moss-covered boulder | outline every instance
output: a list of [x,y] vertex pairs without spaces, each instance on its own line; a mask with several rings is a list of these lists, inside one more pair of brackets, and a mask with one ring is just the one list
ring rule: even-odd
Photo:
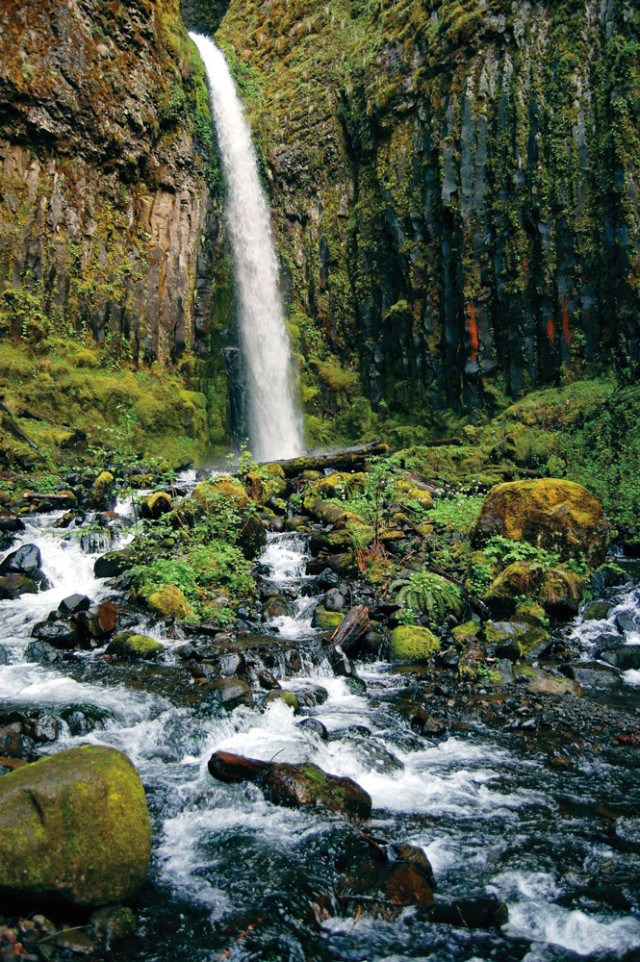
[[249,515],[243,523],[237,539],[237,545],[248,560],[252,560],[256,558],[266,543],[267,537],[265,528],[259,518],[254,515]]
[[77,905],[101,905],[125,900],[134,895],[145,876],[150,858],[151,836],[145,793],[136,770],[124,754],[107,747],[85,745],[65,751],[23,767],[0,778],[0,891],[9,896],[41,900],[45,898],[62,899]]
[[194,488],[192,496],[202,508],[213,507],[218,507],[220,502],[227,503],[231,506],[238,509],[244,508],[249,504],[250,498],[240,481],[232,477],[223,477],[201,482]]
[[172,505],[172,498],[167,492],[161,491],[157,491],[152,494],[141,503],[141,513],[144,518],[156,520],[162,515],[171,511]]
[[473,541],[480,545],[493,536],[501,536],[514,541],[524,540],[538,547],[559,552],[561,559],[584,558],[592,568],[602,564],[606,557],[610,539],[610,528],[599,503],[583,486],[557,478],[503,483],[493,488],[486,497],[473,533]]
[[148,636],[126,631],[115,636],[109,644],[105,653],[124,660],[135,660],[140,659],[151,660],[158,656],[163,650],[163,645],[154,639]]
[[404,664],[418,663],[429,660],[440,648],[440,642],[429,629],[417,626],[398,626],[392,632],[390,638],[390,650],[391,660],[397,663]]
[[336,629],[343,621],[345,617],[344,613],[329,611],[322,606],[318,606],[313,610],[312,623],[313,628],[325,631]]
[[487,645],[494,649],[494,653],[499,657],[507,658],[512,661],[516,661],[521,658],[532,659],[540,655],[549,644],[550,640],[550,635],[544,628],[524,622],[506,621],[504,622],[488,622],[485,626],[485,638]]
[[164,618],[183,619],[191,615],[192,611],[182,591],[174,585],[164,585],[154,590],[147,592],[142,592],[149,608]]
[[513,613],[524,597],[536,603],[546,612],[559,617],[567,617],[577,613],[584,588],[585,578],[566,567],[556,566],[548,568],[542,565],[527,561],[517,561],[510,565],[494,579],[485,597],[486,602],[493,612],[499,616],[509,616]]

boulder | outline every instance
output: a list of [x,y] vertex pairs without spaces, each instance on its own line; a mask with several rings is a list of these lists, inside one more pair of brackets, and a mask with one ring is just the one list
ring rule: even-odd
[[165,585],[151,592],[146,599],[149,608],[161,616],[166,618],[181,619],[185,618],[192,614],[191,610],[182,591],[174,585]]
[[25,544],[5,557],[0,565],[0,575],[18,574],[30,579],[43,589],[50,587],[49,583],[41,570],[41,552],[36,544]]
[[129,661],[141,659],[150,660],[158,656],[163,650],[163,645],[149,636],[141,635],[128,631],[116,635],[107,646],[106,654],[115,656],[120,659]]
[[171,495],[163,491],[159,491],[152,494],[147,498],[142,501],[140,508],[142,517],[149,520],[156,520],[165,514],[171,511],[172,505],[172,500]]
[[487,644],[493,648],[495,656],[499,658],[505,658],[514,662],[522,658],[536,658],[547,648],[550,642],[550,635],[544,628],[523,622],[511,621],[504,622],[488,622],[485,626],[485,637]]
[[312,621],[312,627],[319,630],[328,631],[333,631],[341,625],[345,617],[344,613],[329,611],[319,605],[313,610]]
[[0,891],[6,896],[41,900],[45,898],[61,899],[77,905],[103,905],[127,899],[134,895],[146,875],[151,849],[151,836],[145,794],[137,773],[126,756],[112,748],[85,745],[70,749],[20,768],[0,778]]
[[98,578],[107,578],[116,577],[131,568],[135,564],[135,559],[131,548],[109,552],[96,559],[94,566],[94,575]]
[[307,807],[322,808],[340,812],[356,818],[368,818],[371,813],[371,797],[351,779],[328,774],[313,763],[292,764],[261,761],[220,751],[213,754],[208,763],[209,772],[214,778],[227,783],[252,782],[260,787],[266,798],[274,804],[289,807]]
[[577,614],[586,579],[566,567],[546,567],[531,561],[516,561],[511,564],[494,579],[484,599],[489,608],[498,616],[510,616],[524,597],[539,604],[546,612],[557,617],[570,617]]
[[440,643],[434,634],[427,628],[416,626],[398,626],[392,631],[390,639],[390,652],[391,660],[397,663],[407,664],[423,662],[431,659],[433,655],[439,651]]
[[35,581],[25,575],[16,573],[9,573],[0,578],[0,600],[14,600],[25,594],[34,594],[38,592],[38,586]]
[[502,483],[492,489],[485,499],[473,535],[474,542],[479,545],[496,535],[516,541],[525,540],[537,547],[558,552],[563,559],[584,557],[590,566],[596,567],[605,561],[610,541],[610,526],[598,501],[582,486],[565,480],[552,479]]

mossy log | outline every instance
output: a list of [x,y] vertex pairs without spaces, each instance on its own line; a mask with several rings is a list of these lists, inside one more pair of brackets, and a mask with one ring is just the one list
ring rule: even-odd
[[373,442],[366,445],[340,449],[329,453],[318,455],[307,455],[291,459],[276,462],[282,469],[286,477],[294,477],[306,471],[322,471],[328,468],[342,471],[360,469],[368,458],[388,454],[389,446],[380,442]]

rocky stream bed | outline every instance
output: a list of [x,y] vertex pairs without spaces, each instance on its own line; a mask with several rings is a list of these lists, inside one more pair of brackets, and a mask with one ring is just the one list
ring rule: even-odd
[[[0,958],[66,959],[79,957],[166,962],[186,956],[196,960],[488,960],[554,962],[640,958],[640,663],[640,593],[636,563],[622,560],[616,579],[601,576],[588,610],[551,622],[546,642],[524,655],[504,633],[494,642],[475,600],[439,627],[439,652],[403,663],[391,641],[401,608],[382,587],[341,572],[325,551],[334,524],[326,520],[307,531],[287,505],[267,523],[267,540],[256,559],[257,599],[226,626],[159,618],[133,599],[127,580],[96,577],[104,551],[126,550],[140,521],[128,500],[107,511],[99,505],[73,516],[55,498],[34,500],[18,531],[5,519],[0,653],[0,772],[28,772],[31,760],[87,744],[124,751],[140,775],[151,815],[152,856],[147,879],[125,906],[52,904],[47,898],[7,898],[0,909]],[[8,598],[16,577],[39,581],[39,591]],[[493,626],[514,625],[513,617],[494,615]],[[326,626],[327,614],[337,614],[338,634]],[[194,483],[188,475],[181,481],[186,495]]]

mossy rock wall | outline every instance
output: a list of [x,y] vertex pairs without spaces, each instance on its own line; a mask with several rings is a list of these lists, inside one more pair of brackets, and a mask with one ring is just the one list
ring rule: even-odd
[[[43,326],[65,334],[90,330],[98,340],[112,339],[112,353],[150,360],[175,358],[187,347],[205,355],[229,320],[228,275],[220,232],[220,192],[204,69],[180,19],[178,0],[133,0],[125,4],[91,0],[80,5],[44,0],[6,1],[0,13],[0,333],[37,339]],[[205,372],[210,382],[221,378],[222,359]]]
[[232,0],[216,37],[227,53],[248,108],[273,209],[290,309],[292,336],[302,359],[302,388],[310,425],[320,433],[330,416],[332,433],[370,430],[371,411],[384,403],[399,418],[424,417],[426,405],[477,408],[493,400],[486,378],[500,378],[513,395],[557,378],[565,366],[577,368],[598,356],[625,367],[638,359],[638,311],[640,115],[640,11],[627,0],[561,0],[551,3],[387,0],[343,0],[319,5],[306,0]]

